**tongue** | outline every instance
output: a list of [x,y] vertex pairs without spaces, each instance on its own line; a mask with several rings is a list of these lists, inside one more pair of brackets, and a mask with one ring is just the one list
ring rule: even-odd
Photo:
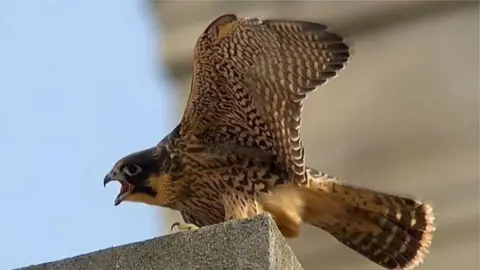
[[129,187],[129,184],[125,183],[126,182],[121,182],[121,187],[120,191],[119,196],[123,194],[128,191]]

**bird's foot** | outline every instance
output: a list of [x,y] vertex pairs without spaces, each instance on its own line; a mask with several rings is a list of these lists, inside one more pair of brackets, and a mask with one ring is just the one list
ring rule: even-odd
[[176,222],[174,223],[173,223],[171,227],[171,231],[173,231],[174,228],[177,227],[179,231],[186,231],[195,230],[199,229],[199,227],[193,224],[189,224],[185,223]]

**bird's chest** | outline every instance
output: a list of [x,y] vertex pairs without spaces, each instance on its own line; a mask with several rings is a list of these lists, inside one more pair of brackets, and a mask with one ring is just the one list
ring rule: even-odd
[[184,188],[179,199],[174,207],[181,212],[186,220],[198,226],[208,225],[225,221],[226,217],[237,207],[248,212],[255,207],[258,194],[269,192],[274,186],[284,183],[286,179],[282,169],[275,165],[271,156],[260,149],[228,144],[201,144],[195,145],[191,143],[186,145],[173,161],[174,181]]
[[180,212],[185,223],[193,224],[199,227],[210,225],[218,223],[225,221],[225,209],[222,203],[219,202],[219,201],[206,198],[191,198],[193,199],[184,202],[184,207],[180,207]]
[[190,184],[190,193],[188,197],[184,198],[178,208],[184,218],[185,222],[194,224],[198,226],[204,226],[219,223],[228,219],[228,211],[237,208],[248,209],[249,212],[255,212],[257,208],[256,201],[256,197],[261,193],[267,192],[281,180],[280,176],[268,171],[267,168],[250,168],[246,166],[240,167],[233,167],[223,170],[218,170],[206,171],[202,174],[191,175],[189,180]]

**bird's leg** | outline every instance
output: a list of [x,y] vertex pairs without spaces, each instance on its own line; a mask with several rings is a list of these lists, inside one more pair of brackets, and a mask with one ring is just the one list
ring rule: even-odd
[[303,198],[298,187],[295,185],[284,185],[282,186],[277,186],[271,193],[267,193],[259,197],[259,201],[262,206],[262,209],[271,215],[275,221],[277,226],[283,235],[290,238],[298,237],[300,232],[300,223],[302,223],[303,202]]
[[193,224],[184,223],[176,222],[174,223],[173,223],[171,227],[171,231],[173,231],[174,228],[177,227],[179,231],[186,231],[195,230],[199,229],[199,227]]

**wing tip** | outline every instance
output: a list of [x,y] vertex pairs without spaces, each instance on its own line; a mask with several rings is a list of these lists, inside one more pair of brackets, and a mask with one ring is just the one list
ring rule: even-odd
[[316,36],[319,40],[333,43],[338,47],[337,50],[348,50],[349,48],[344,37],[340,34],[333,32],[330,27],[325,24],[310,21],[292,20],[268,19],[263,21],[264,24],[272,27],[287,28],[293,29],[295,31],[306,33],[310,33]]
[[266,24],[274,25],[289,24],[294,24],[303,29],[301,30],[308,31],[323,31],[327,30],[328,27],[326,25],[319,23],[307,21],[293,20],[270,19],[269,19],[262,21]]

